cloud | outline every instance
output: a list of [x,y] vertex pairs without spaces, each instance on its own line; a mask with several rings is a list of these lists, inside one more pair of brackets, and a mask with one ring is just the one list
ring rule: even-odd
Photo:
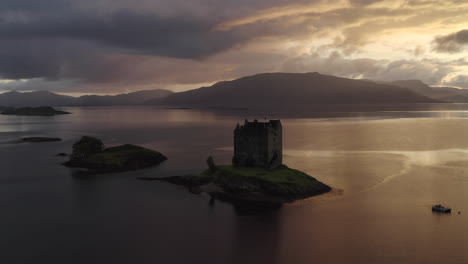
[[443,82],[444,85],[454,86],[457,87],[468,88],[468,75],[466,75],[460,74],[462,75],[457,75]]
[[[299,33],[295,25],[274,25],[258,24],[251,26],[241,27],[226,31],[217,31],[213,29],[234,12],[227,15],[222,12],[213,13],[212,1],[204,0],[195,1],[203,4],[198,8],[182,1],[175,1],[185,8],[190,5],[193,9],[191,13],[171,11],[178,8],[176,3],[164,1],[153,1],[139,0],[140,6],[128,1],[77,1],[39,0],[30,6],[28,0],[6,1],[12,5],[0,3],[0,79],[23,79],[36,78],[48,80],[75,79],[91,83],[133,81],[143,80],[152,81],[159,75],[156,69],[166,72],[156,61],[179,63],[179,69],[186,69],[185,73],[175,67],[169,67],[179,73],[180,82],[185,83],[186,76],[194,76],[185,65],[193,65],[197,62],[209,63],[211,56],[227,52],[261,36],[281,34],[286,31]],[[269,1],[257,0],[249,10],[242,9],[247,13],[269,5]],[[239,3],[235,1],[227,1],[222,5],[234,7]],[[209,6],[210,16],[202,15]],[[136,68],[148,75],[135,73]],[[160,6],[166,7],[164,12],[158,11]],[[211,74],[202,73],[201,79]],[[280,0],[276,3],[287,3]]]
[[[73,69],[69,69],[68,77],[64,79],[46,79],[36,78],[29,81],[17,81],[0,83],[0,90],[47,90],[59,92],[102,93],[128,92],[134,90],[162,88],[168,88],[177,90],[181,87],[185,89],[209,85],[218,81],[232,79],[261,72],[315,72],[351,78],[379,80],[384,81],[418,79],[430,85],[447,85],[468,88],[466,77],[452,76],[458,67],[468,67],[468,62],[464,59],[445,61],[434,59],[380,60],[369,58],[349,58],[336,51],[327,52],[321,48],[308,53],[293,57],[282,55],[251,53],[240,53],[232,51],[214,56],[206,63],[202,61],[167,58],[168,57],[124,56],[120,55],[106,59],[100,58],[98,65],[92,65],[93,61],[84,60]],[[90,77],[95,70],[96,82],[86,82],[80,81],[82,76]],[[112,67],[113,63],[119,65],[119,68]],[[110,65],[102,64],[106,60]],[[89,69],[89,72],[83,72],[83,69]],[[110,68],[114,72],[107,72]],[[102,78],[107,75],[107,79]]]
[[351,6],[350,2],[346,0],[330,0],[328,1],[310,1],[308,5],[300,4],[293,4],[261,10],[258,12],[252,15],[239,18],[223,22],[216,27],[215,30],[220,31],[226,31],[234,28],[240,26],[252,24],[260,22],[263,23],[269,21],[285,18],[285,17],[306,15],[312,13],[323,13],[328,12],[339,9],[346,8]]
[[125,67],[122,63],[127,63],[132,61],[117,60],[120,56],[107,52],[103,52],[101,48],[91,43],[83,41],[72,41],[64,39],[61,40],[36,38],[25,41],[20,39],[11,39],[0,41],[0,76],[4,79],[23,79],[42,78],[52,80],[67,78],[77,78],[92,82],[100,82],[108,80],[114,76],[122,73],[119,69]]
[[127,54],[114,54],[107,57],[100,57],[96,58],[85,56],[81,58],[78,54],[74,59],[70,57],[71,64],[64,67],[61,74],[62,78],[35,78],[30,80],[8,81],[0,84],[0,90],[46,90],[60,92],[101,93],[128,92],[135,90],[163,88],[176,90],[197,88],[215,83],[222,80],[226,80],[256,73],[276,71],[280,62],[284,60],[286,56],[266,53],[239,53],[235,50],[210,57],[209,62],[203,61],[179,59],[163,57]]
[[54,91],[69,92],[74,92],[75,88],[77,88],[82,85],[78,81],[68,80],[46,80],[39,78],[32,78],[34,79],[22,80],[17,80],[4,82],[0,82],[0,90],[13,90],[20,91],[43,90]]
[[[431,84],[441,83],[455,74],[466,74],[461,70],[467,64],[462,60],[455,66],[455,54],[437,54],[443,51],[460,51],[464,48],[466,29],[449,35],[446,28],[465,28],[468,2],[460,0],[349,0],[182,0],[5,0],[0,2],[0,79],[22,80],[29,78],[31,82],[0,84],[0,89],[10,87],[17,89],[48,89],[70,91],[94,91],[137,89],[141,87],[166,87],[204,84],[267,71],[315,71],[353,78],[396,79],[419,78]],[[435,40],[437,53],[430,48],[434,35],[441,35]],[[327,49],[310,51],[319,46]]]
[[[406,80],[420,80],[430,85],[437,85],[443,83],[446,78],[455,70],[455,67],[460,66],[461,60],[446,62],[434,59],[423,59],[401,60],[389,61],[391,60],[377,60],[369,58],[360,58],[350,59],[337,52],[333,52],[327,56],[323,56],[318,52],[312,52],[311,54],[299,56],[288,60],[283,64],[282,70],[289,70],[293,72],[315,72],[352,78],[370,79],[383,81]],[[468,88],[468,82],[463,85],[457,85]]]
[[286,60],[283,64],[281,70],[295,72],[319,72],[325,74],[341,76],[350,78],[373,77],[377,76],[377,73],[382,70],[382,64],[386,62],[367,58],[347,59],[340,53],[335,51],[324,57],[320,51],[315,51],[311,53]]
[[179,59],[198,60],[203,60],[210,56],[230,49],[256,36],[252,30],[229,32],[218,32],[211,30],[217,22],[210,19],[205,20],[193,17],[163,17],[152,14],[148,15],[133,13],[123,11],[100,17],[77,14],[66,16],[27,17],[27,19],[7,19],[0,22],[0,78],[9,79],[42,78],[50,79],[73,78],[80,78],[86,81],[91,82],[106,80],[117,76],[124,76],[122,69],[130,67],[129,63],[139,63],[143,56],[152,57],[167,57]]
[[416,46],[414,49],[414,50],[411,51],[412,55],[413,53],[415,57],[418,57],[424,54],[427,51],[423,48],[425,47],[420,46]]
[[201,58],[227,49],[252,36],[244,35],[239,32],[216,32],[212,30],[216,22],[190,17],[162,17],[155,15],[138,14],[122,11],[105,17],[78,15],[70,17],[52,17],[36,19],[26,22],[13,22],[0,24],[0,39],[17,39],[26,40],[39,38],[44,39],[72,39],[99,43],[112,48],[120,48],[127,52],[145,53],[160,56],[165,56],[183,58]]
[[457,32],[446,35],[436,37],[434,40],[434,45],[435,43],[434,49],[438,52],[443,52],[454,53],[462,51],[468,43],[468,30],[465,29]]
[[445,63],[441,61],[429,59],[422,59],[420,60],[399,60],[391,62],[381,71],[379,73],[376,77],[376,79],[388,81],[397,80],[421,80],[427,84],[432,85],[441,83],[446,76],[453,71],[452,66]]

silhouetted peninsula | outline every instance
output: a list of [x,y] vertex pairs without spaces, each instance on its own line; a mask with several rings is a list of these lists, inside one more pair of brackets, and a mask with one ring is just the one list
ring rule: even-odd
[[15,108],[7,109],[2,112],[3,115],[10,115],[29,116],[50,116],[59,115],[70,114],[69,112],[56,110],[53,108],[49,106],[43,106],[41,107],[29,107]]
[[129,93],[113,95],[84,95],[79,97],[75,97],[57,94],[47,91],[22,92],[12,91],[0,94],[0,106],[7,107],[35,107],[47,105],[52,106],[119,106],[142,105],[151,105],[156,104],[161,100],[173,92],[168,90],[160,89],[155,89],[153,90],[143,90]]
[[33,143],[50,142],[55,142],[62,141],[62,139],[60,138],[42,137],[23,137],[25,138],[21,138],[18,142],[19,143],[23,142],[28,143]]

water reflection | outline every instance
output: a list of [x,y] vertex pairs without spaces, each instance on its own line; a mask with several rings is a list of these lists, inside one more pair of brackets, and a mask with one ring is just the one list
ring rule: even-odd
[[[217,164],[230,163],[232,155],[232,133],[235,123],[249,117],[265,115],[242,111],[215,113],[191,110],[142,108],[73,108],[70,115],[51,118],[46,122],[33,117],[17,118],[0,116],[0,140],[36,135],[64,138],[62,142],[44,144],[1,144],[0,149],[0,206],[2,210],[0,221],[2,262],[15,263],[214,263],[468,263],[465,247],[468,243],[468,204],[468,117],[466,111],[413,112],[304,113],[305,117],[315,116],[320,118],[283,118],[285,165],[302,170],[341,191],[330,199],[316,199],[302,203],[284,206],[280,210],[261,215],[239,215],[230,204],[216,202],[212,207],[208,196],[191,194],[184,189],[170,184],[138,181],[137,177],[160,177],[198,172],[206,168],[206,156],[213,155]],[[161,166],[137,172],[109,175],[86,181],[73,178],[69,169],[59,165],[64,159],[54,156],[61,152],[70,153],[72,143],[83,135],[94,135],[103,139],[107,145],[133,143],[156,149],[170,157]],[[430,206],[436,202],[445,203],[461,213],[448,216],[433,215]]]
[[[234,242],[230,263],[236,264],[239,263],[269,263],[274,264],[279,263],[281,250],[281,214],[277,212],[271,212],[265,214],[248,217],[237,217],[235,221],[234,238],[233,236]],[[257,235],[252,236],[253,232]]]

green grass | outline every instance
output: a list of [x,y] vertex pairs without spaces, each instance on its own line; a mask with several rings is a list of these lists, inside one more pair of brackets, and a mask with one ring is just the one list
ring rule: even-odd
[[248,167],[235,167],[227,165],[217,166],[217,170],[214,172],[207,170],[195,176],[199,182],[213,182],[219,185],[229,192],[262,192],[274,195],[303,195],[323,193],[329,191],[331,188],[303,172],[289,168],[283,165],[273,170],[268,170],[260,168]]
[[217,167],[223,172],[244,177],[251,177],[256,179],[263,180],[280,184],[294,183],[298,184],[310,182],[310,176],[300,171],[288,168],[287,166],[282,166],[273,170],[266,170],[261,168],[249,167],[235,167],[227,165]]

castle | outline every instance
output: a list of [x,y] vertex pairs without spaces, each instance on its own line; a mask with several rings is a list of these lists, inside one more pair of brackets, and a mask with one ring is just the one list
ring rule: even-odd
[[282,126],[280,120],[271,120],[267,122],[259,122],[255,119],[252,123],[245,119],[244,125],[237,124],[237,125],[234,131],[234,150],[233,165],[238,166],[243,166],[260,167],[272,169],[282,164]]

